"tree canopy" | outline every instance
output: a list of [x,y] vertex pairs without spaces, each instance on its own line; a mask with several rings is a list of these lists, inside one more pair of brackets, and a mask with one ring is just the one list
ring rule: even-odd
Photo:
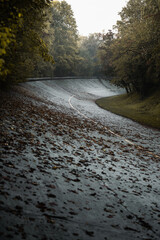
[[52,39],[51,50],[52,55],[54,58],[55,62],[54,71],[54,75],[57,76],[75,75],[76,67],[76,66],[78,59],[77,43],[78,37],[76,21],[74,17],[73,12],[70,5],[65,1],[53,1],[52,6],[50,9],[50,26],[54,33],[54,38]]
[[[101,55],[102,64],[106,72],[108,71],[108,67],[112,66],[115,76],[114,83],[120,86],[126,88],[127,92],[133,91],[138,93],[142,96],[146,95],[153,89],[160,85],[160,1],[148,0],[130,0],[120,13],[121,20],[117,21],[117,25],[115,27],[117,32],[111,42],[110,47],[106,47],[108,43],[105,39],[103,46],[103,51],[104,51]],[[107,60],[108,64],[105,68],[106,60],[106,56],[110,56]]]
[[98,50],[101,40],[100,35],[96,33],[92,33],[94,34],[91,34],[87,37],[83,37],[83,36],[79,38],[79,45],[78,43],[79,49],[79,54],[80,58],[78,70],[77,74],[81,76],[96,76],[100,75],[100,64],[98,56]]
[[36,61],[36,56],[39,55],[47,61],[53,62],[52,56],[49,56],[47,47],[41,37],[41,33],[43,28],[46,17],[45,10],[50,6],[50,1],[44,0],[23,0],[25,1],[18,0],[14,1],[10,0],[0,0],[0,86],[12,83],[16,83],[24,80],[30,73],[34,69],[34,65]]
[[47,44],[49,50],[49,54],[54,58],[55,64],[50,64],[40,60],[37,65],[37,74],[43,76],[71,76],[76,75],[77,71],[77,66],[79,61],[78,48],[78,35],[76,21],[74,17],[73,12],[70,5],[65,1],[53,1],[50,5],[50,7],[47,12],[48,19],[45,23],[46,27],[43,31],[42,36],[43,39]]

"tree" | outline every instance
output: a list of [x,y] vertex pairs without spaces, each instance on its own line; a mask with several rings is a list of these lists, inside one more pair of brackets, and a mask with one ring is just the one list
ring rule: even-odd
[[98,55],[100,60],[101,66],[101,74],[104,76],[111,76],[111,78],[114,74],[113,65],[111,60],[113,53],[112,55],[111,46],[112,42],[113,44],[114,37],[114,33],[110,30],[106,33],[104,33],[100,34],[101,39],[102,39],[98,49]]
[[29,74],[34,67],[36,55],[39,55],[47,61],[53,62],[53,59],[49,56],[47,47],[46,46],[40,35],[44,26],[45,14],[45,8],[49,7],[50,1],[40,0],[29,0],[31,1],[23,0],[25,1],[18,0],[14,1],[10,0],[0,0],[0,74],[1,78],[0,85],[13,84],[24,80]]
[[57,76],[61,76],[74,75],[76,74],[77,64],[79,60],[78,51],[77,41],[78,39],[77,27],[73,12],[70,5],[65,1],[53,1],[52,6],[50,9],[50,16],[51,14],[50,25],[51,29],[53,29],[54,33],[54,38],[52,39],[52,43],[50,49],[50,51],[55,61],[54,75]]
[[96,76],[100,75],[100,64],[98,56],[98,48],[100,44],[101,40],[101,38],[100,34],[97,33],[91,34],[87,37],[80,37],[79,44],[79,51],[80,59],[78,75],[89,76]]
[[152,88],[159,86],[160,68],[159,69],[160,63],[159,64],[160,54],[160,10],[159,1],[145,0],[130,0],[120,13],[121,19],[116,25],[117,33],[115,38],[110,46],[111,56],[110,63],[111,61],[116,75],[117,76],[113,82],[120,86],[125,87],[128,92],[133,91],[138,93],[142,96],[146,96]]

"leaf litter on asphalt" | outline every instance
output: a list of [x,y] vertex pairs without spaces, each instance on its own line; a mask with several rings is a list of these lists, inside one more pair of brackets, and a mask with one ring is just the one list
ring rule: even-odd
[[[75,239],[76,236],[82,239],[95,238],[104,239],[110,231],[110,239],[114,239],[115,230],[126,239],[132,239],[134,233],[133,239],[140,238],[144,236],[149,239],[158,239],[159,230],[159,204],[158,200],[159,192],[156,187],[158,176],[159,167],[157,163],[152,161],[150,157],[140,152],[133,146],[121,141],[119,141],[92,122],[68,115],[62,111],[58,112],[55,106],[48,108],[49,103],[31,94],[24,89],[19,88],[12,91],[13,95],[4,96],[1,100],[1,117],[0,121],[1,131],[0,167],[1,171],[0,176],[0,189],[1,197],[0,202],[1,218],[0,216],[1,223],[0,232],[4,240],[10,238],[25,239],[31,239],[38,238],[39,234],[46,239],[52,239],[53,234],[55,234],[55,239]],[[151,193],[156,194],[154,199],[151,198]],[[148,205],[145,199],[150,201]],[[140,202],[139,206],[135,203]]]

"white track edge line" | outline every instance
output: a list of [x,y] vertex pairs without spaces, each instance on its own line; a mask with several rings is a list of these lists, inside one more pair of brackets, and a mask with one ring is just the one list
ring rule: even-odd
[[[104,126],[104,130],[105,129],[109,132],[115,136],[116,136],[122,139],[128,143],[134,146],[138,149],[143,150],[147,153],[155,157],[160,159],[160,156],[153,153],[149,151],[146,151],[145,148],[142,147],[137,145],[131,141],[120,135],[114,132],[108,128]],[[69,98],[68,102],[71,108],[77,112],[82,116],[87,119],[95,123],[96,124],[98,124],[98,122],[97,122],[92,119],[88,117],[84,114],[79,111],[78,109],[73,106],[71,102],[72,98],[76,97],[77,96],[73,95]]]

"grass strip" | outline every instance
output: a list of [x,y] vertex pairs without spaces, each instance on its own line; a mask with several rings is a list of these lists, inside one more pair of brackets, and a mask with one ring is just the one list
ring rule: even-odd
[[139,95],[133,94],[126,94],[115,96],[98,99],[96,100],[96,104],[100,107],[104,109],[114,113],[131,119],[144,125],[155,128],[160,129],[160,91],[157,91],[149,97],[144,99],[140,99]]

